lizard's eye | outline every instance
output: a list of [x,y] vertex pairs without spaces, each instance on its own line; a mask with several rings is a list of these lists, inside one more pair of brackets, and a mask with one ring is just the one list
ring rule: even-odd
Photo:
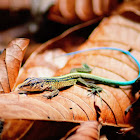
[[36,80],[36,78],[34,77],[29,77],[27,78],[23,81],[27,81]]
[[27,78],[23,81],[27,81],[28,80],[32,78]]

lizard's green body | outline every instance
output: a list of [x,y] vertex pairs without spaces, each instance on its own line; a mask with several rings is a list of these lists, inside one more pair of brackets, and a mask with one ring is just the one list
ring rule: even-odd
[[[94,84],[95,81],[97,81],[100,83],[106,84],[109,85],[113,85],[122,86],[129,85],[133,84],[136,80],[137,78],[131,81],[118,81],[105,78],[101,77],[91,74],[88,73],[91,72],[91,68],[87,65],[85,64],[83,68],[81,70],[76,68],[72,70],[77,70],[70,73],[68,73],[68,74],[56,77],[44,78],[27,78],[20,86],[19,84],[19,89],[23,90],[24,91],[28,91],[32,92],[37,91],[52,91],[51,94],[45,95],[47,98],[51,98],[59,93],[59,89],[69,86],[71,86],[77,83],[78,82],[82,83],[85,86],[91,89],[92,92],[96,92],[98,93],[103,90],[102,88]],[[131,52],[126,51],[116,48],[109,48],[105,47],[103,48],[95,48],[95,50],[105,49],[116,50],[120,51],[132,57],[135,61],[138,66],[140,72],[140,65],[136,58],[129,53]],[[88,82],[85,80],[90,80],[93,82]],[[138,78],[140,75],[139,73]],[[78,69],[78,73],[77,71]]]
[[[71,86],[77,83],[78,82],[91,89],[92,92],[98,92],[98,94],[101,90],[102,92],[102,88],[98,86],[93,83],[93,79],[95,81],[101,81],[101,79],[105,79],[104,78],[87,73],[92,71],[91,70],[89,66],[85,64],[84,63],[83,68],[76,68],[72,69],[72,73],[71,73],[64,75],[56,77],[44,78],[43,77],[37,78],[31,77],[33,78],[28,78],[18,87],[20,90],[33,92],[38,91],[53,91],[49,94],[45,94],[45,95],[47,98],[51,98],[59,93],[59,89],[61,89],[65,87]],[[102,80],[103,83],[108,84],[110,84],[110,82],[108,83],[107,82]],[[92,80],[92,82],[87,82],[86,79],[88,80]],[[74,72],[76,71],[81,71],[79,72]]]

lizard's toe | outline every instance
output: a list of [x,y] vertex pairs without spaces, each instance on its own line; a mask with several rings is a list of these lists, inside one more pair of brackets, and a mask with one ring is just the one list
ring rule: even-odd
[[52,97],[54,96],[45,94],[42,96],[48,99],[54,98]]

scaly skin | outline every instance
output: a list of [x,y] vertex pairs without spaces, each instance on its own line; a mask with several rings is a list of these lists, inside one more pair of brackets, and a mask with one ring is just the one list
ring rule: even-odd
[[[84,79],[92,79],[93,81],[93,77],[91,77],[91,74],[81,73],[68,73],[70,74],[63,75],[63,76],[47,78],[28,78],[20,85],[18,87],[20,90],[32,92],[39,91],[52,91],[50,92],[52,93],[43,95],[48,98],[51,98],[55,96],[59,93],[59,89],[66,87],[71,86],[77,83],[78,82],[82,83],[82,84],[91,89],[93,88],[95,90],[93,91],[98,93],[99,92],[103,90],[101,89],[103,88],[99,87],[93,83],[89,83],[84,80]],[[87,78],[81,79],[84,77],[86,77]],[[88,75],[90,77],[88,78],[87,77]]]
[[59,89],[69,86],[71,86],[79,82],[86,86],[87,87],[96,89],[95,90],[95,92],[99,92],[102,91],[102,88],[92,83],[89,83],[85,81],[85,79],[97,81],[104,84],[111,85],[123,86],[131,84],[131,81],[124,82],[112,80],[104,78],[94,75],[86,73],[80,73],[76,72],[78,73],[70,73],[62,76],[47,78],[29,78],[22,83],[18,88],[21,90],[26,91],[32,91],[30,92],[37,91],[53,91],[50,96],[46,94],[47,99],[48,98],[51,98],[59,93]]
[[[85,81],[86,79],[94,81],[97,81],[103,84],[112,85],[122,86],[131,85],[135,82],[140,75],[140,73],[139,73],[137,78],[133,80],[129,81],[118,81],[105,78],[97,76],[92,74],[86,73],[86,71],[90,72],[91,70],[91,69],[87,64],[83,65],[83,70],[80,69],[80,72],[75,72],[75,68],[73,72],[74,73],[71,73],[64,75],[56,77],[44,78],[28,78],[18,87],[20,90],[33,92],[36,91],[52,91],[51,94],[45,95],[47,98],[51,98],[55,96],[59,93],[59,89],[76,84],[79,82],[83,84],[85,86],[91,89],[92,92],[100,93],[103,89],[93,83],[88,83],[90,82]],[[114,48],[103,47],[99,48],[92,48],[84,51],[99,50],[107,49],[110,50],[116,50],[124,53],[128,55],[135,61],[138,66],[140,72],[140,65],[138,61],[130,52],[122,50],[123,49]],[[77,51],[77,52],[70,53],[72,54],[81,53],[81,51]],[[77,71],[79,69],[78,67]],[[83,50],[82,52],[84,52]]]

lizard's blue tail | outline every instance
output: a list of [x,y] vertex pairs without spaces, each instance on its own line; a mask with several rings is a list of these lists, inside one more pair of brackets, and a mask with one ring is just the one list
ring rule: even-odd
[[132,83],[136,83],[135,82],[140,76],[140,64],[138,60],[128,51],[118,48],[112,47],[97,47],[95,48],[91,48],[83,50],[81,50],[73,52],[67,53],[63,55],[60,56],[64,56],[73,55],[77,54],[89,51],[100,50],[114,50],[119,51],[129,56],[134,60],[138,67],[139,72],[137,78],[133,80],[124,82],[120,82],[123,83],[126,85],[128,84],[129,85],[134,84]]

